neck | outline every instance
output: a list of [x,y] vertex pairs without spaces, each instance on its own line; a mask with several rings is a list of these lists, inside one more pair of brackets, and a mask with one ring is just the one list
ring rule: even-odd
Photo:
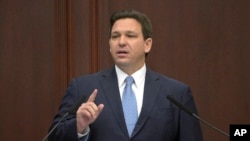
[[140,65],[136,67],[132,67],[128,65],[117,65],[122,71],[129,75],[131,75],[140,69],[145,65],[143,64],[141,65]]

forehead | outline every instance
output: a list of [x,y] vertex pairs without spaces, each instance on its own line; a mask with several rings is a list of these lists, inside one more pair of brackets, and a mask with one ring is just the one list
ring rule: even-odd
[[127,31],[141,32],[142,31],[141,28],[141,24],[136,20],[132,18],[123,18],[125,19],[120,19],[115,22],[112,28],[112,32]]

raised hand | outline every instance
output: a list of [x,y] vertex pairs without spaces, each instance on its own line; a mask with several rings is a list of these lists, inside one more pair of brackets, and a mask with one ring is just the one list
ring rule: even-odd
[[97,119],[99,115],[102,111],[104,107],[104,105],[103,104],[99,104],[98,106],[94,103],[97,93],[97,89],[95,89],[90,96],[87,102],[82,104],[78,109],[76,113],[77,129],[78,133],[79,133],[83,134],[86,128]]

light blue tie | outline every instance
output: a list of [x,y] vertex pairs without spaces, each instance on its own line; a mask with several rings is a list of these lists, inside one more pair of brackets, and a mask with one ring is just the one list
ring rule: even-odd
[[137,121],[138,115],[137,108],[137,104],[135,95],[132,89],[132,85],[134,81],[133,77],[131,76],[129,76],[125,79],[126,85],[123,92],[122,101],[123,110],[126,123],[129,135],[130,137],[132,133],[134,128]]

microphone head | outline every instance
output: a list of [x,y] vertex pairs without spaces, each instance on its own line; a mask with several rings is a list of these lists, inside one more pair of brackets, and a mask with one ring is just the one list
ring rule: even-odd
[[80,98],[69,110],[68,113],[71,114],[75,114],[78,109],[83,102],[85,102],[86,98],[86,96],[84,95],[81,97]]

